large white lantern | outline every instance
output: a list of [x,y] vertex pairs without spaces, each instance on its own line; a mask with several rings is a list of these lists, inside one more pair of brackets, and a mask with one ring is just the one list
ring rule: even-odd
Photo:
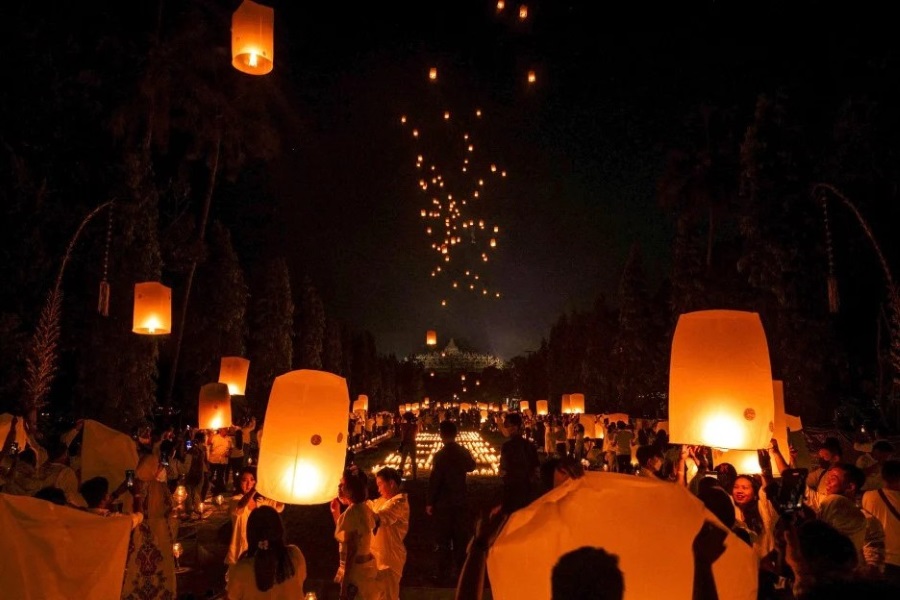
[[[783,382],[779,380],[773,380],[774,406],[774,431],[771,437],[776,439],[781,452],[786,461],[790,460],[789,452],[788,429],[784,407],[784,393]],[[727,463],[733,464],[739,474],[756,474],[761,473],[757,452],[748,450],[731,450],[723,452],[714,452],[714,464]],[[780,476],[780,470],[776,462],[772,461],[773,475]]]
[[[626,600],[657,600],[661,598],[692,598],[695,559],[690,549],[696,535],[707,522],[720,531],[726,549],[714,563],[712,571],[719,599],[756,600],[757,594],[758,561],[752,548],[724,528],[700,500],[682,487],[654,479],[612,473],[586,472],[582,478],[570,480],[551,490],[527,506],[512,513],[488,552],[487,566],[493,597],[498,600],[551,600],[551,571],[561,556],[584,546],[597,547],[617,556],[624,580]],[[646,576],[647,539],[660,547],[684,550],[659,553],[654,560],[652,577]]]
[[235,356],[221,357],[220,372],[218,382],[226,384],[231,395],[244,395],[249,371],[250,361],[244,358]]
[[672,345],[670,368],[669,409],[670,439],[672,443],[699,445],[730,449],[754,450],[768,447],[774,428],[774,399],[769,354],[764,330],[758,314],[739,311],[711,310],[682,314],[678,320]]
[[171,288],[157,282],[145,282],[135,284],[134,292],[133,333],[148,335],[161,335],[170,333],[172,324],[171,315]]
[[536,411],[539,416],[543,416],[548,415],[548,400],[536,400]]
[[198,411],[198,428],[203,429],[208,429],[212,430],[231,427],[232,422],[231,398],[228,385],[221,383],[210,383],[200,387]]
[[277,377],[273,385],[265,418],[265,435],[260,450],[257,478],[257,490],[264,496],[284,503],[309,505],[327,503],[335,497],[345,463],[347,444],[347,407],[350,401],[346,380],[334,374],[316,370],[297,370]]
[[272,71],[274,64],[274,9],[249,0],[244,0],[233,14],[232,21],[232,65],[241,72],[253,75],[265,75]]
[[585,409],[585,399],[584,394],[578,393],[569,395],[569,406],[570,412],[575,413],[584,413]]

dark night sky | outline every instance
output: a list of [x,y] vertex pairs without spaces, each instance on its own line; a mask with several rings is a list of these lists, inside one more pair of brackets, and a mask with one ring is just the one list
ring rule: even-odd
[[[276,2],[276,75],[290,81],[303,127],[274,168],[288,255],[297,271],[311,274],[329,313],[373,332],[381,351],[404,355],[421,347],[426,329],[437,329],[443,342],[451,335],[508,358],[535,347],[562,310],[587,307],[601,291],[614,301],[623,262],[631,243],[639,242],[654,283],[667,271],[671,227],[654,194],[667,149],[678,142],[685,121],[704,102],[736,106],[749,120],[757,94],[788,84],[812,93],[837,94],[854,60],[869,51],[849,23],[819,2],[748,2],[612,3],[592,1],[530,3],[529,25],[523,28],[509,14],[519,3],[508,1],[504,19],[494,15],[495,2],[320,3],[313,15],[302,2]],[[491,269],[504,298],[438,305],[444,294],[428,275],[433,263],[418,211],[423,205],[416,186],[415,150],[399,121],[399,115],[470,111],[482,107],[486,116],[479,144],[511,173],[501,195],[490,199],[503,235]],[[524,83],[525,71],[534,65],[539,83],[530,89]],[[427,71],[432,64],[440,69],[439,84],[427,83]],[[847,38],[831,32],[839,21]]]

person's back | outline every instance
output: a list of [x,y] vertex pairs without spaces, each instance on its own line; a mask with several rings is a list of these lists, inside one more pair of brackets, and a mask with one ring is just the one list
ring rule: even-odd
[[294,545],[288,545],[285,549],[294,568],[294,575],[288,579],[276,583],[269,589],[265,591],[260,591],[255,580],[255,557],[246,557],[240,560],[229,569],[227,586],[229,600],[295,600],[303,597],[303,585],[306,578],[307,569],[305,559],[299,548]]
[[881,473],[884,484],[883,489],[864,492],[862,499],[862,508],[881,522],[884,530],[884,542],[885,548],[884,559],[885,579],[900,587],[900,460],[888,460],[883,464]]

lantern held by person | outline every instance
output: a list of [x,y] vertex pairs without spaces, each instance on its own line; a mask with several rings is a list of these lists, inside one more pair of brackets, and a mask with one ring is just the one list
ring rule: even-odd
[[258,463],[257,490],[264,496],[284,503],[309,505],[326,503],[334,498],[344,466],[347,447],[347,410],[349,395],[346,380],[334,374],[313,370],[295,370],[275,378],[270,396],[265,421],[266,425]]
[[528,411],[530,407],[529,406],[529,402],[526,400],[522,400],[519,404],[519,410],[522,412]]
[[548,415],[548,400],[536,400],[536,411],[539,416],[543,416]]
[[244,395],[245,393],[250,361],[244,358],[235,356],[222,357],[220,365],[219,383],[227,384],[230,395]]
[[584,394],[578,393],[574,394],[569,394],[569,408],[571,413],[584,413],[585,409],[585,401]]
[[364,413],[368,411],[368,395],[358,395],[358,398],[354,401],[353,406],[353,413],[362,412]]
[[700,445],[726,449],[756,450],[769,446],[774,427],[774,401],[769,354],[764,331],[758,313],[724,310],[710,310],[683,314],[679,317],[672,345],[670,369],[669,412],[670,439],[672,443]]
[[241,72],[252,75],[265,75],[272,71],[274,64],[274,9],[249,0],[244,0],[233,14],[232,21],[232,65]]
[[159,335],[171,333],[171,288],[157,282],[144,282],[135,284],[134,296],[133,329],[134,333],[149,335]]
[[[209,429],[213,430],[232,426],[231,398],[228,386],[223,383],[209,383],[200,388],[198,412],[198,428],[203,429]],[[266,434],[270,433],[267,427]]]

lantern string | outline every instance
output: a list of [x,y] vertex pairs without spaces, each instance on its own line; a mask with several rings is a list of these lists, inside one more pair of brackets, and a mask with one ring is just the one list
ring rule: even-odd
[[106,317],[109,313],[110,287],[108,280],[108,272],[112,233],[113,219],[115,200],[109,203],[107,218],[107,227],[102,271],[97,310],[100,315]]
[[829,307],[829,313],[836,314],[839,310],[840,304],[838,286],[835,271],[833,244],[832,234],[828,217],[827,200],[823,195],[822,204],[826,241],[826,250],[828,265],[827,288]]

